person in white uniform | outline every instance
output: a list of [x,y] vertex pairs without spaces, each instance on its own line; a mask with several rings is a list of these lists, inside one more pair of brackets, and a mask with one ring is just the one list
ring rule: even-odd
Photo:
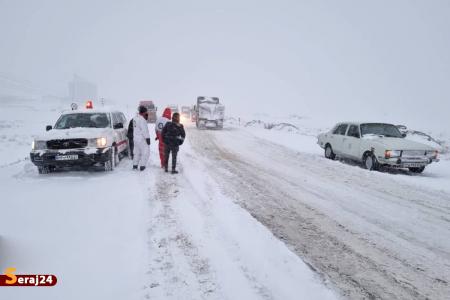
[[148,115],[147,108],[141,105],[138,109],[139,113],[133,118],[134,157],[133,160],[133,169],[137,170],[138,168],[142,171],[145,170],[149,157],[150,153],[150,135],[147,123]]

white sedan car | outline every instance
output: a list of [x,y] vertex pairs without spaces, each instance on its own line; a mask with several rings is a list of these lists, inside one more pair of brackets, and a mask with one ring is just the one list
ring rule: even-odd
[[318,144],[324,149],[325,157],[334,160],[336,156],[350,159],[362,162],[365,167],[369,170],[376,170],[381,166],[396,168],[406,168],[415,173],[422,173],[428,164],[439,161],[438,156],[438,150],[430,146],[405,139],[405,135],[402,134],[395,125],[380,123],[363,123],[348,122],[337,124],[331,131],[318,135]]

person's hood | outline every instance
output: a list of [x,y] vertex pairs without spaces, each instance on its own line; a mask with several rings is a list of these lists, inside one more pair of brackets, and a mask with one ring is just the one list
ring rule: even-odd
[[171,109],[167,107],[166,109],[165,107],[165,109],[162,116],[170,120],[171,118]]

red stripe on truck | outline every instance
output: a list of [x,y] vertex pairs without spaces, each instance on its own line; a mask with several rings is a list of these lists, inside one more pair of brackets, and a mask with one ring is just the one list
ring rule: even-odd
[[117,143],[116,142],[116,146],[120,146],[120,145],[128,143],[127,142],[127,140],[123,140],[121,141]]

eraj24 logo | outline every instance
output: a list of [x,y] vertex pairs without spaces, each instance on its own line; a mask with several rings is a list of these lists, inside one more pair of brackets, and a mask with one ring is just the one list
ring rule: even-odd
[[16,269],[14,268],[7,268],[2,276],[0,274],[0,286],[53,286],[57,284],[57,279],[55,275],[38,274],[24,275],[15,275]]

